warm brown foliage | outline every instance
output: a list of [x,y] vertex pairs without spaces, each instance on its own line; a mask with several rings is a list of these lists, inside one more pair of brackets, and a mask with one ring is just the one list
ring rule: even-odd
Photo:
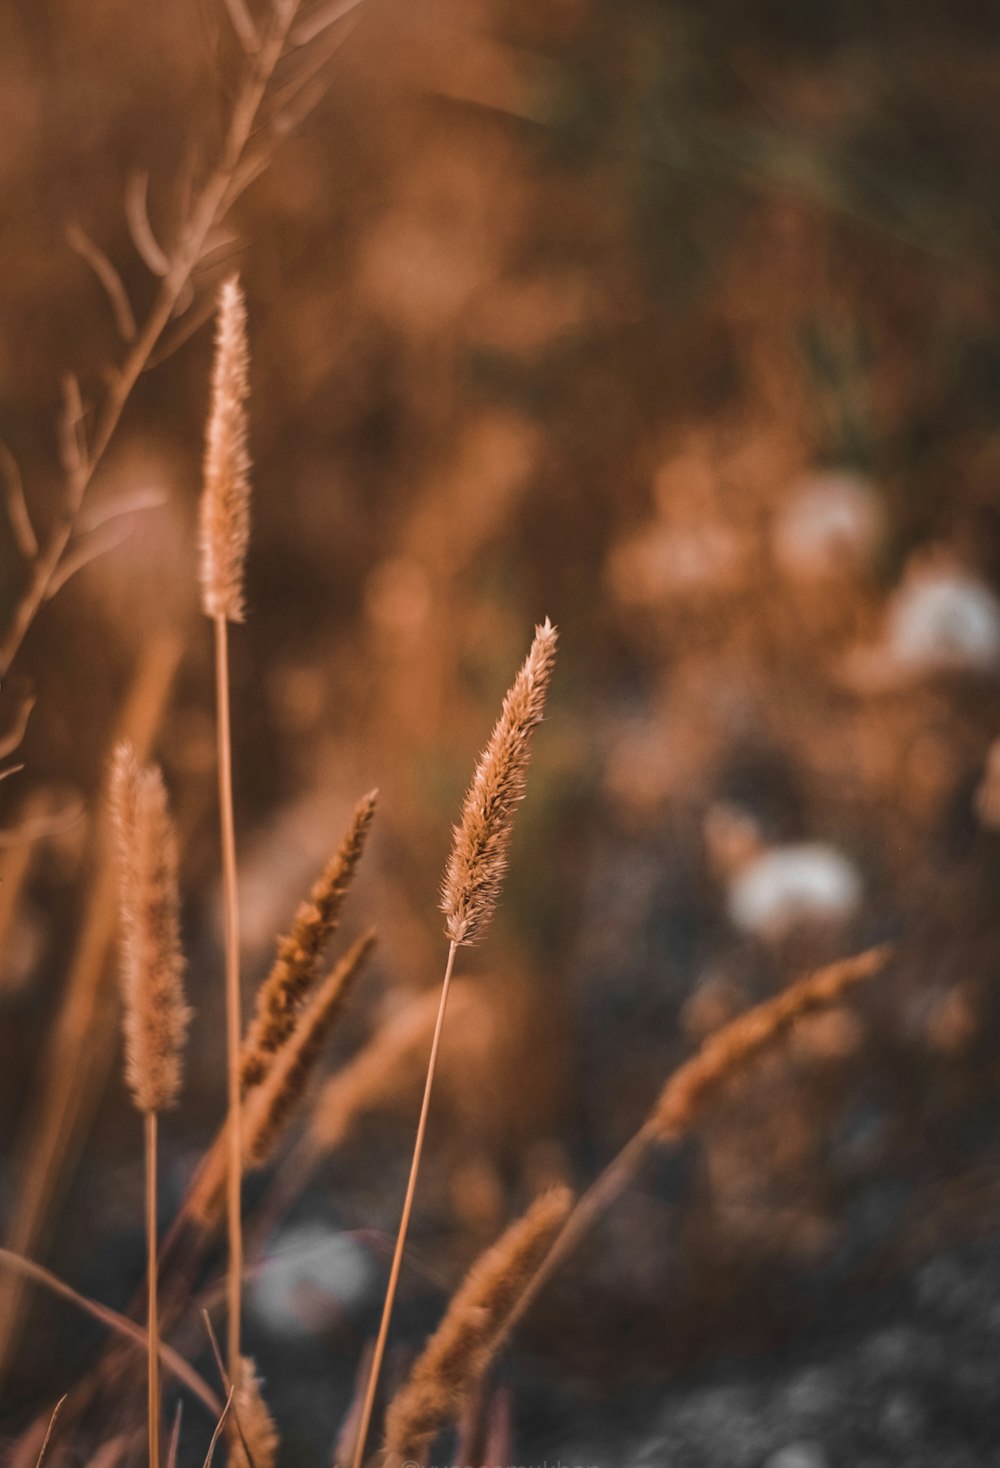
[[[184,0],[130,21],[129,8],[47,0],[0,15],[0,195],[24,202],[0,228],[0,288],[9,349],[0,394],[0,744],[5,843],[1,904],[4,1245],[72,1274],[84,1256],[95,1294],[118,1299],[136,1284],[140,1170],[131,1096],[116,1085],[115,877],[95,792],[111,746],[128,733],[144,764],[154,737],[177,808],[193,983],[205,1024],[185,1062],[185,1109],[159,1128],[168,1197],[194,1173],[160,1255],[164,1331],[180,1350],[195,1291],[217,1292],[224,1151],[230,1146],[230,1224],[247,1229],[247,1270],[234,1258],[289,1458],[325,1462],[376,1298],[437,1020],[435,895],[453,796],[542,611],[560,623],[559,720],[538,744],[511,879],[503,877],[511,826],[492,744],[476,772],[446,876],[445,920],[452,945],[483,937],[503,879],[504,929],[451,993],[400,1295],[409,1304],[553,1178],[592,1176],[640,1128],[561,1229],[515,1314],[556,1267],[573,1276],[545,1299],[539,1380],[493,1370],[450,1455],[466,1463],[602,1456],[640,1379],[664,1442],[632,1440],[640,1460],[715,1463],[726,1451],[686,1413],[688,1382],[719,1354],[756,1378],[793,1371],[803,1301],[810,1312],[809,1364],[824,1371],[839,1302],[899,1301],[947,1231],[987,1230],[996,1213],[996,876],[1000,822],[1000,615],[995,388],[1000,316],[989,205],[998,154],[990,8],[833,7],[616,5],[609,0],[450,0],[416,9],[316,0]],[[194,520],[204,446],[200,604],[219,635],[252,602],[253,624],[231,636],[232,750],[243,926],[236,932],[232,807],[224,821],[228,999],[278,957],[254,1015],[227,1020],[230,1119],[258,1094],[305,1132],[271,1176],[241,1190],[242,1128],[230,1122],[198,1171],[194,1151],[222,1120],[223,1066],[208,628],[197,631]],[[387,826],[362,917],[382,934],[378,974],[293,1118],[339,901],[332,866],[288,925],[336,842],[346,800],[379,780]],[[80,1351],[44,1311],[21,1333],[20,1275],[0,1279],[0,1459],[37,1404],[39,1432]],[[45,1468],[143,1456],[138,1360],[83,1368],[58,1424]],[[873,1376],[849,1444],[845,1392],[833,1432],[788,1401],[744,1447],[762,1464],[803,1439],[837,1461],[907,1454],[900,1418]],[[310,1275],[290,1307],[325,1338],[316,1350],[278,1351],[285,1250],[298,1226],[355,1229],[357,1312]],[[932,1439],[979,1428],[974,1372],[940,1412],[918,1360],[924,1325],[904,1319],[928,1458],[965,1451]],[[887,933],[900,938],[887,1002],[850,990],[866,956],[780,992],[781,985]],[[169,702],[164,684],[136,727],[121,692],[168,630],[184,666]],[[253,469],[247,443],[246,310],[230,272],[238,259],[253,326]],[[407,1308],[386,1345],[385,1376],[395,1382],[415,1343]],[[211,1424],[186,1406],[178,1461],[201,1462]],[[500,1397],[512,1403],[510,1442],[487,1453],[485,1422]],[[268,170],[275,147],[318,102],[317,123]],[[218,301],[218,346],[206,443],[210,321]],[[572,1260],[568,1248],[617,1199],[621,1205]],[[35,1468],[39,1435],[13,1445],[18,1468]],[[582,1379],[597,1386],[593,1416],[572,1411]],[[255,552],[242,585],[250,477]],[[972,1290],[951,1335],[977,1330]]]

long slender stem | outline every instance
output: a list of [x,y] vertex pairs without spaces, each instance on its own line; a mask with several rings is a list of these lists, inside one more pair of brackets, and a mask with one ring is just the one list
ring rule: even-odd
[[159,1468],[160,1456],[160,1422],[159,1342],[157,1272],[157,1112],[149,1111],[144,1114],[146,1184],[147,1281],[148,1291],[147,1318],[148,1353],[148,1423],[150,1468]]
[[420,1166],[441,1037],[458,945],[454,941],[450,945],[428,1065],[426,1080],[407,1187],[378,1334],[373,1354],[355,1446],[352,1468],[361,1468],[363,1460],[402,1262]]
[[227,1351],[230,1380],[238,1386],[240,1369],[241,1307],[243,1263],[241,1204],[242,1144],[240,1074],[240,1044],[241,1034],[239,952],[239,923],[235,836],[233,809],[228,649],[228,625],[224,617],[214,618],[215,638],[219,802],[223,879],[225,940],[225,974],[228,1104],[226,1135],[227,1141],[228,1289]]

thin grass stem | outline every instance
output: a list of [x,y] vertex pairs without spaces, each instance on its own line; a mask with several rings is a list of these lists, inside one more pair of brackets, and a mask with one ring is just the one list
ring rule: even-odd
[[420,1167],[441,1038],[458,945],[455,940],[450,945],[429,1059],[425,1085],[404,1203],[394,1251],[378,1335],[375,1343],[353,1456],[353,1468],[361,1468],[368,1436],[402,1263]]
[[240,1369],[241,1303],[243,1260],[241,1210],[242,1143],[240,1070],[241,1020],[239,961],[239,922],[233,805],[228,646],[228,626],[225,616],[214,617],[220,829],[223,875],[225,950],[225,997],[227,1041],[227,1170],[228,1284],[227,1351],[230,1380],[238,1382]]
[[148,1287],[147,1320],[148,1348],[148,1423],[150,1468],[160,1468],[160,1422],[159,1345],[157,1272],[157,1149],[158,1117],[156,1111],[147,1111],[144,1115],[146,1186],[147,1277]]

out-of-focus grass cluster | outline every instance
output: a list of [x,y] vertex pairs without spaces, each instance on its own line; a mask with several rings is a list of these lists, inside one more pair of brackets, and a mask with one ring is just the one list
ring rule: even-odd
[[[801,972],[889,938],[897,960],[857,1005],[804,1019],[785,1048],[738,1081],[693,1143],[636,1182],[530,1318],[531,1362],[505,1380],[519,1447],[564,1444],[579,1390],[598,1391],[609,1441],[637,1383],[677,1382],[718,1358],[768,1352],[822,1318],[836,1292],[887,1290],[951,1246],[995,1230],[1000,1190],[996,1129],[1000,732],[1000,588],[995,67],[1000,28],[989,7],[702,5],[626,0],[363,1],[316,74],[327,90],[236,204],[199,272],[185,322],[205,321],[221,274],[240,268],[252,327],[253,534],[247,570],[248,622],[230,640],[245,1004],[362,790],[380,787],[379,821],[352,897],[349,937],[378,926],[379,954],[331,1049],[330,1076],[294,1153],[312,1178],[277,1230],[248,1294],[247,1328],[291,1462],[328,1461],[364,1342],[372,1336],[419,1104],[425,1029],[406,1006],[441,976],[437,885],[469,770],[533,622],[551,614],[562,649],[501,910],[487,946],[462,953],[399,1314],[394,1381],[470,1262],[547,1182],[586,1186],[641,1122],[668,1072],[706,1035]],[[1,796],[6,837],[0,850],[0,1232],[22,1201],[68,981],[91,934],[102,865],[101,788],[122,719],[145,718],[177,812],[192,1035],[183,1105],[161,1136],[164,1207],[173,1209],[225,1109],[211,646],[198,612],[194,547],[211,332],[204,326],[140,379],[85,505],[92,525],[126,494],[125,538],[81,569],[42,610],[0,691],[0,738],[37,701]],[[125,218],[146,174],[149,224],[165,245],[237,85],[227,9],[189,0],[150,9],[46,0],[0,13],[0,426],[40,531],[58,514],[60,382],[73,371],[90,403],[120,346],[103,292],[65,235],[76,224],[108,254],[138,307],[153,289]],[[67,1123],[58,1185],[33,1229],[32,1252],[85,1292],[124,1310],[142,1275],[140,1140],[119,1075],[117,994],[110,959],[85,1034],[65,1033],[88,1057]],[[62,1305],[33,1294],[0,1383],[0,1432],[11,1436],[87,1369],[99,1336]],[[15,609],[25,575],[6,518],[0,536],[0,626]],[[304,80],[295,52],[275,78],[278,93]],[[397,1034],[388,1059],[371,1058],[372,1037]]]

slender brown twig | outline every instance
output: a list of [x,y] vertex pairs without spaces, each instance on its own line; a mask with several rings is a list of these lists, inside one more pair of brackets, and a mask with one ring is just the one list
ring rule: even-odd
[[166,1460],[166,1468],[176,1468],[178,1453],[182,1418],[183,1402],[178,1400]]
[[211,1468],[218,1442],[225,1427],[226,1421],[231,1411],[235,1392],[235,1388],[230,1386],[226,1400],[214,1429],[204,1461],[203,1468]]
[[218,159],[193,202],[150,309],[117,369],[111,375],[88,443],[80,444],[77,458],[67,473],[66,489],[60,513],[33,562],[28,581],[14,609],[10,624],[0,640],[0,677],[6,676],[47,595],[71,542],[84,496],[105,456],[133,390],[171,320],[211,234],[228,207],[272,74],[285,49],[289,33],[299,8],[299,0],[274,0],[269,22],[250,63],[246,79],[235,100]]
[[51,1414],[46,1432],[36,1462],[36,1468],[42,1468],[48,1449],[59,1413],[66,1399],[65,1393],[56,1403]]

